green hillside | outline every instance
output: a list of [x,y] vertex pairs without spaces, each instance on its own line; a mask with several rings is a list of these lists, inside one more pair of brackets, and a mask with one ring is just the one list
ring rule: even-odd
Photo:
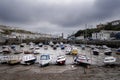
[[88,37],[91,37],[92,35],[92,33],[99,32],[102,30],[107,30],[120,31],[120,24],[116,25],[112,25],[111,23],[106,24],[108,25],[104,25],[104,27],[98,28],[94,28],[90,29],[80,30],[75,33],[75,37],[79,36],[84,35]]
[[4,34],[9,35],[13,32],[22,33],[34,34],[32,32],[20,29],[18,29],[12,28],[8,26],[0,25],[0,29],[3,31],[0,33]]

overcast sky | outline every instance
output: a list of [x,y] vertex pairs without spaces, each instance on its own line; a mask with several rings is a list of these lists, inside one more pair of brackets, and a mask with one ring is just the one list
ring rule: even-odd
[[54,34],[58,34],[60,35],[61,33],[70,34],[79,30],[85,28],[85,24],[89,25],[86,27],[89,28],[95,27],[95,25],[100,23],[104,23],[108,21],[116,20],[120,19],[120,0],[0,0],[0,24],[7,25],[24,28],[25,29],[37,32]]

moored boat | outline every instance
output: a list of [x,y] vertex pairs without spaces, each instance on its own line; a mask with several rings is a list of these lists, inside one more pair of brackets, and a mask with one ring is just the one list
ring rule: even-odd
[[9,58],[8,64],[10,64],[11,65],[20,63],[21,60],[19,56],[17,55],[10,55]]
[[78,50],[77,47],[72,47],[71,54],[73,55],[77,55],[78,54]]
[[40,56],[40,60],[39,63],[41,67],[48,65],[49,65],[50,61],[50,55],[48,54],[43,54]]
[[119,47],[116,51],[116,54],[120,55],[120,49]]
[[107,55],[111,56],[112,54],[112,50],[109,48],[105,50],[104,53],[106,55]]
[[10,47],[6,46],[3,46],[2,53],[7,54],[11,53],[11,51]]
[[34,51],[32,52],[35,54],[40,54],[41,52],[39,47],[35,47]]
[[19,63],[24,64],[28,64],[26,65],[34,64],[36,60],[35,56],[32,54],[24,54],[21,58],[21,62]]
[[91,60],[88,56],[84,55],[78,55],[74,58],[74,62],[77,64],[82,65],[88,66],[86,65],[91,65]]
[[108,56],[104,58],[104,64],[107,65],[111,65],[115,64],[116,60],[116,58],[112,56]]
[[56,64],[60,65],[64,65],[66,61],[66,60],[65,56],[61,55],[59,56],[57,56]]
[[95,48],[94,48],[93,53],[93,55],[99,55],[99,49]]

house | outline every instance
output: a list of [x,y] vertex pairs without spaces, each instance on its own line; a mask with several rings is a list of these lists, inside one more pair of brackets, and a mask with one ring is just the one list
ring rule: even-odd
[[85,39],[84,36],[80,36],[76,37],[76,40],[84,40]]
[[101,30],[100,32],[96,33],[92,33],[92,39],[97,40],[110,40],[115,39],[115,34],[120,33],[120,31],[116,31],[106,30]]

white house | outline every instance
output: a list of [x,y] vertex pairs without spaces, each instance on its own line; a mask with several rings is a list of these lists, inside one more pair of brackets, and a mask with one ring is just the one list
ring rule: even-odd
[[10,36],[8,37],[10,38],[14,38],[27,39],[31,39],[44,38],[58,38],[59,36],[48,34],[44,34],[36,33],[32,34],[28,33],[22,33],[12,32]]
[[112,34],[116,34],[116,33],[120,32],[120,31],[111,31],[107,30],[109,31],[105,30],[101,30],[100,32],[96,33],[92,33],[92,39],[101,40],[111,40],[113,38],[112,35]]
[[84,36],[78,36],[77,38],[76,36],[76,40],[84,40]]

